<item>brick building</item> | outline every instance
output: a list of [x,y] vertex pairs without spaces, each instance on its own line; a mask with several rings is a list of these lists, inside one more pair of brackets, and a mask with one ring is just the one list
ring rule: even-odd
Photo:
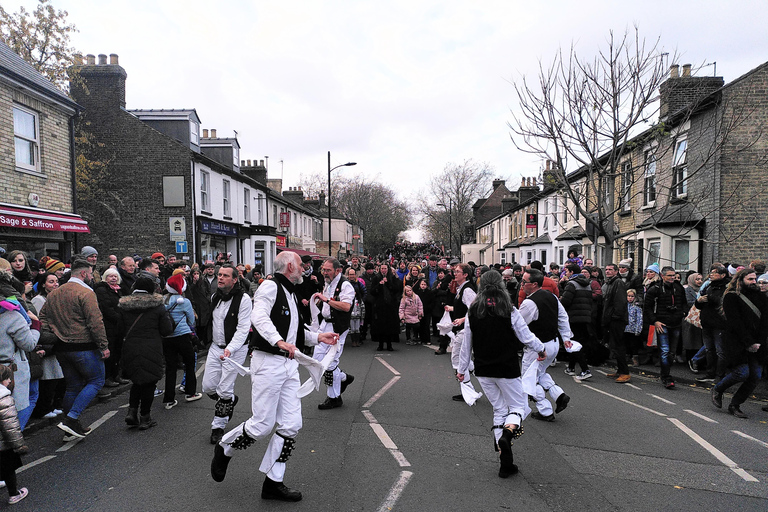
[[0,171],[4,178],[3,190],[0,194],[0,245],[7,250],[20,249],[37,259],[45,255],[67,260],[75,249],[77,233],[88,233],[88,225],[76,212],[74,163],[73,158],[74,136],[73,122],[80,107],[6,45],[0,42],[0,123],[5,127],[0,133]]

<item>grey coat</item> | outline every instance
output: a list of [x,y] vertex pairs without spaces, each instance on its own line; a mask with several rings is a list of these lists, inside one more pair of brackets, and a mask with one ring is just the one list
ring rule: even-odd
[[8,365],[15,362],[18,368],[14,374],[15,385],[13,395],[18,412],[29,406],[29,390],[30,372],[29,365],[25,352],[34,350],[39,340],[39,331],[31,329],[22,315],[17,311],[10,311],[4,310],[0,315],[0,363]]

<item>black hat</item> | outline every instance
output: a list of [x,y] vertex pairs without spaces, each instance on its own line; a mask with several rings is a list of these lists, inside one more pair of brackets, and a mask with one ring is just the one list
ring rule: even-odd
[[302,255],[301,258],[302,263],[308,263],[312,261],[312,257],[309,255]]

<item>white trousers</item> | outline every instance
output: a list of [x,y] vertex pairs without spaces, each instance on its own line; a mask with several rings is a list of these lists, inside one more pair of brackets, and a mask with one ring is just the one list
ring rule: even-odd
[[[458,371],[460,360],[460,354],[464,339],[464,329],[454,334],[454,336],[450,343],[451,351],[451,363],[454,370]],[[471,358],[470,360],[465,377],[465,382],[471,384],[471,377],[470,372],[474,372],[474,362]]]
[[[273,481],[282,482],[284,477],[286,463],[276,461],[280,457],[285,439],[276,433],[293,439],[302,427],[301,402],[297,395],[300,384],[297,362],[285,357],[255,350],[252,354],[250,369],[252,388],[252,417],[225,434],[220,444],[224,447],[225,455],[232,457],[236,451],[227,443],[231,443],[244,431],[249,437],[260,440],[271,437],[259,469]],[[276,432],[271,432],[276,423]]]
[[[493,410],[493,425],[500,425],[513,424],[519,426],[530,410],[527,406],[527,398],[523,391],[521,378],[504,378],[482,377],[478,376],[477,379],[482,389],[492,406]],[[497,443],[502,433],[502,429],[494,429],[493,433]]]
[[[212,343],[209,347],[202,384],[202,389],[203,393],[208,394],[216,393],[221,399],[231,399],[234,395],[234,386],[238,373],[234,366],[228,361],[222,361],[219,356],[223,355],[224,349]],[[244,363],[249,347],[245,345],[232,354],[231,358],[240,364]],[[225,428],[229,420],[225,417],[220,417],[214,416],[211,426],[212,429],[221,428]]]
[[[340,396],[340,390],[341,382],[347,379],[347,375],[339,369],[339,362],[343,351],[346,338],[350,330],[345,330],[340,336],[337,344],[338,350],[334,359],[328,367],[333,369],[333,384],[327,387],[327,396],[330,398],[335,398]],[[324,358],[331,345],[323,343],[319,343],[314,347],[313,356],[314,359],[320,361]],[[332,323],[322,321],[319,332],[325,333],[330,332],[334,332]]]
[[[552,405],[546,398],[547,391],[551,398],[556,401],[563,391],[546,371],[551,363],[556,358],[559,348],[559,343],[556,339],[545,343],[546,359],[540,362],[536,390],[534,397],[538,412],[544,416],[548,416],[554,413]],[[522,372],[524,375],[528,368],[538,357],[537,353],[525,347],[522,363]]]

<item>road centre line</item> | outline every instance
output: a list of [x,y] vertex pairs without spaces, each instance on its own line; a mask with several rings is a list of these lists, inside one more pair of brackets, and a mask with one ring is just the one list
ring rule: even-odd
[[376,356],[376,359],[388,369],[395,375],[397,376],[401,375],[398,371],[393,368],[392,366],[379,356]]
[[56,458],[56,455],[48,455],[22,466],[18,469],[16,471],[17,474],[43,463]]
[[625,383],[625,386],[630,387],[637,390],[642,390],[641,388],[633,384],[629,383]]
[[[118,413],[117,409],[108,412],[89,426],[92,431],[99,427],[109,419]],[[64,452],[70,449],[81,441],[84,438],[76,438],[65,445],[57,449],[56,452]]]
[[375,418],[369,410],[361,411],[368,421],[372,429],[386,449],[389,450],[392,455],[401,467],[410,467],[411,465],[400,451],[396,445],[388,435],[384,429]]
[[411,471],[402,471],[398,480],[392,487],[388,496],[380,506],[377,512],[388,512],[392,510],[413,474]]
[[675,418],[667,418],[669,420],[692,439],[700,445],[722,463],[747,482],[758,482],[758,479],[757,479],[741,468],[732,460],[680,421]]
[[649,408],[632,402],[607,392],[601,390],[589,385],[583,385],[584,387],[605,395],[618,400],[651,413],[663,417],[667,417],[667,415]]
[[763,446],[764,447],[768,448],[768,443],[748,435],[742,432],[736,430],[732,430],[732,432],[742,437],[753,441]]
[[651,393],[647,393],[647,395],[648,395],[659,400],[660,401],[670,405],[676,405],[676,403],[668,400],[657,395]]
[[369,408],[401,378],[400,376],[393,376],[391,380],[386,384],[374,395],[364,404],[363,403],[363,408]]
[[684,412],[686,412],[701,419],[710,423],[714,423],[716,424],[719,422],[699,413],[692,410],[686,409],[684,409]]

